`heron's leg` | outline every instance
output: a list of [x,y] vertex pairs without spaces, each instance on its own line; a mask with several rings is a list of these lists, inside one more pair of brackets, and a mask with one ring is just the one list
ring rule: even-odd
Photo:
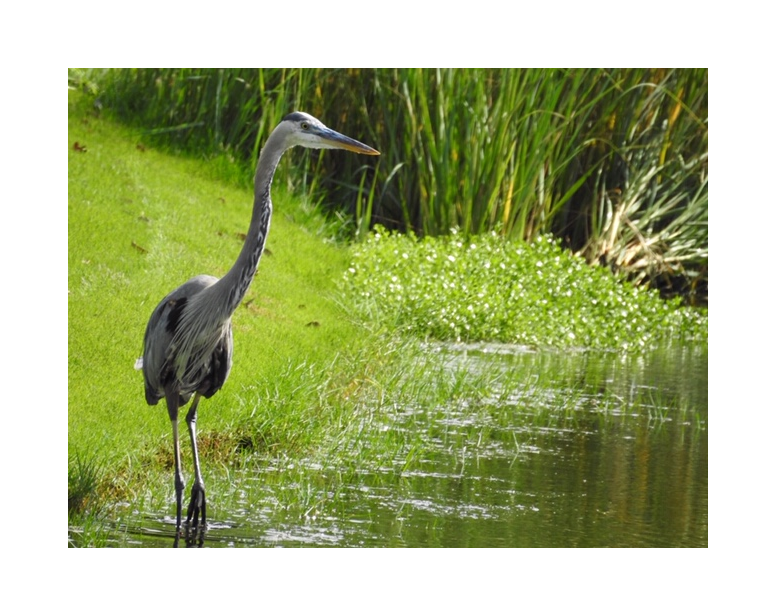
[[206,523],[206,503],[204,483],[202,477],[200,467],[196,437],[196,430],[197,408],[201,395],[197,393],[189,410],[186,419],[191,440],[195,474],[194,482],[192,487],[191,498],[187,514],[187,524],[193,521],[194,528],[198,525],[198,519],[201,513],[201,521],[203,528]]
[[176,494],[176,534],[180,531],[182,512],[182,495],[185,485],[181,469],[181,461],[178,430],[178,418],[179,398],[177,392],[169,392],[166,396],[168,411],[172,426],[174,446],[174,482]]

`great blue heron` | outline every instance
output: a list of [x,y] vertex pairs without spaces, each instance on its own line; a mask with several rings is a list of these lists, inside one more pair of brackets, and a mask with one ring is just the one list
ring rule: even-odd
[[230,317],[242,300],[253,279],[266,242],[272,211],[270,191],[273,176],[282,154],[288,149],[297,145],[309,148],[343,149],[369,155],[379,155],[377,150],[332,130],[310,115],[298,111],[286,116],[272,132],[259,156],[254,181],[254,206],[246,240],[234,265],[221,279],[206,275],[196,276],[168,294],[153,311],[145,332],[143,358],[136,365],[144,371],[146,403],[153,406],[165,397],[171,422],[174,442],[174,482],[176,494],[176,542],[181,526],[182,496],[185,484],[182,474],[178,430],[178,409],[186,404],[193,394],[194,398],[186,417],[192,447],[195,475],[186,522],[196,527],[201,516],[202,528],[206,526],[206,505],[205,490],[198,457],[196,430],[197,409],[201,397],[210,398],[224,385],[231,368],[233,343]]

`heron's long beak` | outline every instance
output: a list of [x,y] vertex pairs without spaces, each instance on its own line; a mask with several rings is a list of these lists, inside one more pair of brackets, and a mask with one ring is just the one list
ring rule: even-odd
[[323,128],[318,131],[319,136],[325,145],[325,147],[336,149],[343,149],[358,153],[369,155],[380,155],[380,152],[373,148],[353,139],[328,128]]

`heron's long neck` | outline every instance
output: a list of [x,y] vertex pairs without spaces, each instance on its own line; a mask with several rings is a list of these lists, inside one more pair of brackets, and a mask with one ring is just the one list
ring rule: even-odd
[[255,275],[259,261],[263,252],[269,230],[272,211],[272,205],[270,192],[273,176],[284,149],[275,146],[271,137],[259,156],[254,183],[254,202],[252,216],[245,242],[236,262],[228,272],[215,284],[211,287],[214,301],[221,307],[224,318],[230,317],[244,297]]

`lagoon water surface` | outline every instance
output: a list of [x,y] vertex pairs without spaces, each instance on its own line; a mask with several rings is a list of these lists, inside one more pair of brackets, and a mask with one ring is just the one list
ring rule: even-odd
[[[378,417],[380,431],[397,438],[395,456],[341,469],[320,460],[270,460],[249,469],[232,471],[209,492],[209,528],[194,544],[206,547],[654,547],[708,547],[708,346],[669,347],[633,356],[613,353],[571,352],[534,352],[504,345],[430,345],[426,348],[454,379],[480,371],[492,375],[486,387],[462,390],[443,404],[397,403]],[[164,511],[124,512],[110,534],[108,546],[172,546],[174,530],[172,507]],[[361,451],[360,460],[371,459]]]

